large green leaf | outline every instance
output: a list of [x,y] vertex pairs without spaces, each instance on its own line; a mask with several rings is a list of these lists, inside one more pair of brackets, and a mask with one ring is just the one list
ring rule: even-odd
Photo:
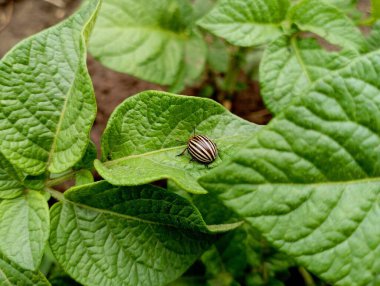
[[199,255],[209,247],[213,237],[197,209],[182,197],[157,187],[148,185],[133,187],[115,187],[103,181],[93,184],[75,188],[65,193],[66,201],[56,204],[51,210],[52,228],[50,242],[53,253],[66,272],[80,282],[86,285],[158,285],[164,285],[180,276],[194,261]]
[[304,0],[290,8],[288,17],[293,22],[302,30],[312,32],[320,36],[330,42],[341,47],[351,48],[357,50],[365,50],[366,43],[360,31],[350,19],[341,11],[334,6],[322,0]]
[[194,17],[197,19],[199,19],[206,15],[212,9],[216,2],[216,0],[194,0],[193,3],[194,13]]
[[189,155],[177,157],[180,152],[186,148],[186,142],[195,129],[197,134],[203,134],[214,140],[219,148],[219,158],[209,166],[212,168],[227,158],[241,146],[246,138],[257,130],[258,126],[243,120],[232,114],[218,104],[211,100],[193,97],[180,96],[163,92],[147,91],[127,99],[112,114],[102,138],[102,155],[110,161],[105,162],[95,161],[95,167],[101,176],[114,185],[137,185],[168,178],[174,180],[182,189],[195,193],[204,193],[205,191],[197,182],[197,178],[209,171],[204,165],[194,162],[189,162]]
[[377,21],[372,27],[372,29],[369,35],[366,40],[370,51],[374,51],[379,49],[380,47],[380,21]]
[[333,5],[335,6],[346,14],[356,23],[360,22],[362,20],[363,16],[366,12],[361,9],[359,11],[359,5],[358,0],[327,0],[328,3]]
[[231,56],[227,45],[224,41],[219,38],[214,37],[216,38],[210,43],[209,44],[207,58],[207,62],[211,68],[213,70],[217,72],[224,73],[228,72],[228,67],[230,62],[230,58]]
[[21,286],[49,286],[50,284],[47,279],[43,275],[43,274],[39,272],[35,272],[24,270],[8,260],[0,254],[0,285],[5,286],[12,286],[16,285]]
[[305,39],[298,39],[295,37],[281,36],[271,43],[266,50],[262,59],[260,69],[260,82],[262,95],[266,105],[272,112],[276,114],[286,107],[290,103],[292,99],[300,94],[308,88],[311,84],[331,71],[340,69],[349,63],[356,55],[356,53],[347,51],[337,52],[328,52],[321,48],[315,40],[311,38]]
[[28,174],[37,175],[43,173],[47,169],[52,172],[59,173],[73,166],[82,156],[88,143],[89,132],[96,114],[96,103],[90,78],[86,68],[86,40],[101,1],[91,1],[69,19],[56,26],[42,32],[23,41],[10,51],[0,62],[0,150],[7,159],[15,166]]
[[[102,7],[90,44],[90,50],[93,56],[106,66],[120,72],[124,72],[155,83],[170,85],[176,82],[179,74],[183,72],[187,74],[186,79],[190,80],[198,77],[203,68],[206,55],[205,43],[194,29],[194,17],[192,8],[188,0],[162,0],[158,1],[144,0],[137,1],[131,0],[105,0]],[[195,58],[189,55],[192,51],[187,48],[194,45],[199,50]],[[189,57],[193,58],[191,62],[186,62]]]
[[[245,224],[237,229],[226,234],[215,242],[214,246],[202,255],[202,261],[205,265],[207,273],[207,277],[214,279],[220,278],[220,275],[228,275],[240,281],[245,278],[252,277],[251,275],[247,275],[250,271],[254,271],[256,277],[264,282],[272,279],[281,272],[286,272],[292,263],[284,254],[280,253],[270,245],[268,243],[259,232],[248,224]],[[232,210],[223,205],[220,199],[210,194],[199,196],[195,196],[193,202],[202,214],[202,215],[207,224],[218,224],[222,222],[234,221],[239,217]],[[252,285],[263,285],[257,282]]]
[[[203,41],[202,35],[198,32],[194,32],[192,37],[185,42],[184,49],[184,57],[177,75],[175,79],[170,86],[169,91],[177,93],[182,91],[187,85],[191,85],[195,83],[199,79],[204,67],[206,59],[207,52],[207,48]],[[166,73],[166,70],[160,71]]]
[[49,235],[49,212],[48,205],[43,195],[35,191],[30,191],[23,196],[9,200],[4,200],[0,202],[0,250],[7,258],[16,263],[24,269],[33,270],[37,269],[41,261],[45,245]]
[[375,21],[379,19],[380,19],[380,1],[378,0],[371,0],[371,16],[374,20]]
[[24,187],[22,183],[23,179],[23,175],[15,168],[11,165],[7,159],[0,152],[0,199],[7,199],[16,197],[22,194]]
[[94,179],[91,171],[84,169],[77,171],[75,175],[75,185],[77,186],[92,183],[94,182]]
[[357,5],[358,0],[327,0],[327,2],[337,7],[342,10],[347,10],[351,8],[356,5]]
[[264,44],[273,39],[281,33],[280,26],[286,15],[289,5],[289,0],[221,0],[212,11],[199,21],[199,25],[216,35],[225,39],[233,44],[241,46],[250,46]]
[[380,254],[378,246],[380,242],[379,208],[380,164],[380,83],[378,79],[380,75],[380,52],[375,52],[355,60],[347,67],[316,82],[312,88],[281,113],[266,127],[261,129],[240,152],[234,155],[231,161],[217,168],[201,179],[203,186],[207,189],[218,194],[226,204],[248,220],[254,226],[260,229],[274,245],[289,254],[316,274],[337,285],[377,285],[380,268],[377,258]]
[[91,170],[92,168],[93,170],[93,163],[94,161],[97,157],[97,149],[95,143],[94,143],[91,141],[90,141],[84,154],[80,161],[77,162],[73,167],[74,170],[87,169]]

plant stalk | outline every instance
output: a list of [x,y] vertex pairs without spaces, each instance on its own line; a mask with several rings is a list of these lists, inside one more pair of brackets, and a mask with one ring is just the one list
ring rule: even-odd
[[60,192],[51,188],[46,187],[45,190],[46,192],[50,193],[52,197],[53,197],[59,201],[63,201],[64,200],[64,196],[63,193]]
[[66,174],[60,177],[53,179],[48,180],[45,185],[47,186],[45,187],[51,187],[62,184],[63,183],[71,179],[73,179],[76,173],[77,172],[73,171],[71,172]]
[[298,270],[303,278],[305,282],[305,285],[308,286],[314,286],[316,285],[312,277],[308,271],[304,268],[303,267],[299,267]]

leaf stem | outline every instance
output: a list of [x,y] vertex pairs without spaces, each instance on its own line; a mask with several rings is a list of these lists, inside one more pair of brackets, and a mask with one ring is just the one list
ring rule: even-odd
[[76,173],[76,171],[72,171],[60,177],[53,179],[48,180],[45,185],[47,187],[52,187],[63,183],[67,181],[68,180],[73,179]]
[[303,278],[305,282],[305,285],[308,286],[314,286],[316,285],[312,277],[308,271],[304,268],[303,267],[299,267],[298,270]]
[[51,188],[47,187],[46,186],[45,191],[51,194],[52,196],[53,197],[59,201],[63,201],[64,200],[64,196],[63,193],[60,192]]
[[291,46],[295,54],[297,61],[306,77],[311,84],[312,81],[309,72],[306,67],[298,46],[297,41],[297,37],[295,34],[291,39]]

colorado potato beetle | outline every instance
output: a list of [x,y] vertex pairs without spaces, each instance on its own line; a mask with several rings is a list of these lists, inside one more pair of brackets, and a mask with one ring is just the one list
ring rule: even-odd
[[218,156],[218,152],[216,144],[207,137],[202,135],[194,135],[190,137],[187,143],[187,147],[183,151],[183,152],[176,156],[182,156],[187,151],[191,155],[192,159],[207,166],[215,160]]

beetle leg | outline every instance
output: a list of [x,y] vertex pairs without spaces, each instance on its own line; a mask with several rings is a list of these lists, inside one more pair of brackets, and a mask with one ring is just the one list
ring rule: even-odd
[[186,147],[181,153],[176,156],[180,156],[184,155],[184,154],[187,150],[189,148]]

